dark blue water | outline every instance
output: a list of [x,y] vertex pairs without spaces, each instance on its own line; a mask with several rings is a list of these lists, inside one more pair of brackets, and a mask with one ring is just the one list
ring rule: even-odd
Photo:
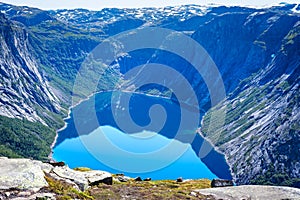
[[[193,127],[188,123],[181,127],[179,126],[183,112],[177,102],[166,99],[139,94],[135,94],[131,97],[129,106],[127,107],[121,104],[118,99],[114,99],[111,92],[98,93],[88,100],[83,102],[73,109],[71,113],[70,118],[66,120],[67,126],[64,130],[60,131],[58,137],[57,142],[53,150],[53,158],[57,161],[65,161],[71,168],[82,166],[108,171],[114,173],[124,173],[129,176],[136,177],[134,176],[150,177],[154,179],[174,179],[181,177],[194,179],[201,178],[207,178],[211,179],[216,177],[230,179],[231,177],[227,163],[222,155],[213,150],[205,157],[200,159],[198,155],[199,150],[204,140],[195,131],[197,127]],[[149,116],[149,109],[154,105],[161,105],[165,110],[166,116],[166,120],[159,132],[156,129],[159,123]],[[116,118],[123,120],[126,126],[126,114],[123,113],[128,109],[133,122],[139,126],[135,127],[128,126],[132,129],[124,131],[121,126],[123,122],[118,122]],[[183,139],[172,140],[178,132],[188,132],[193,136],[193,140],[185,143],[179,141],[186,141]],[[195,114],[191,108],[187,107],[183,110],[188,113],[188,116],[201,118],[198,113]],[[157,125],[147,127],[151,130],[143,130],[143,127],[152,123]],[[120,93],[127,96],[127,93]]]

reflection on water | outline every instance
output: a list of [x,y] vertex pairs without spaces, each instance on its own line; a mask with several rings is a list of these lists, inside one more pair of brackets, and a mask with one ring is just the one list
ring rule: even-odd
[[[148,177],[155,179],[175,179],[179,177],[190,178],[207,178],[212,179],[216,177],[195,154],[189,144],[184,144],[175,140],[168,139],[156,133],[145,131],[138,134],[128,135],[110,126],[102,126],[95,130],[90,135],[79,136],[91,145],[88,151],[82,143],[82,141],[79,137],[66,140],[59,145],[55,147],[53,156],[55,160],[64,160],[71,168],[82,166],[86,166],[91,168],[105,170],[114,173],[118,173],[122,172],[133,177],[137,176]],[[164,148],[167,145],[172,145],[172,148],[181,150],[184,152],[181,157],[170,165],[166,167],[153,172],[141,173],[129,173],[120,169],[135,169],[138,171],[142,168],[156,168],[156,163],[161,163],[168,158],[172,157],[172,154],[161,154],[157,157],[151,157],[151,159],[143,159],[143,157],[136,158],[124,157],[115,152],[110,151],[107,146],[101,144],[99,140],[99,135],[103,135],[114,145],[122,150],[141,155]],[[98,161],[96,157],[97,157],[103,160],[111,160],[111,162],[118,169],[114,169]]]
[[[96,94],[88,100],[81,103],[72,110],[70,118],[66,120],[67,126],[64,130],[60,131],[58,137],[53,154],[54,159],[58,161],[64,161],[71,167],[86,166],[95,169],[105,170],[116,173],[123,172],[128,175],[150,176],[155,179],[173,179],[181,176],[185,178],[212,178],[216,177],[230,179],[231,177],[228,166],[223,156],[212,149],[206,157],[199,159],[198,154],[204,141],[202,137],[194,132],[198,127],[194,124],[185,123],[184,126],[179,126],[182,115],[182,112],[191,118],[202,118],[188,109],[181,109],[177,102],[172,100],[155,97],[151,97],[140,94],[135,94],[131,96],[129,106],[125,107],[120,103],[119,99],[114,99],[111,92],[105,92]],[[153,118],[149,115],[149,111],[153,105],[158,105],[163,107],[166,115],[166,120],[163,127],[159,130],[159,134],[156,134],[156,129],[150,126],[144,131],[148,124],[160,116]],[[115,112],[118,113],[118,120],[126,125],[124,110],[129,108],[130,116],[135,123],[140,125],[129,130],[124,131],[115,120]],[[120,92],[121,95],[126,97],[130,94]],[[172,139],[176,136],[176,140]]]

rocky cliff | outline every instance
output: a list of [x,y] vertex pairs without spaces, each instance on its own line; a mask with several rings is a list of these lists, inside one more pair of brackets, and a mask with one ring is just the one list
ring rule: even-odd
[[[299,140],[300,142],[299,131],[299,83],[300,25],[298,20],[283,37],[282,41],[275,44],[278,48],[272,48],[273,52],[272,57],[266,67],[253,74],[249,78],[242,81],[236,89],[229,95],[227,99],[209,112],[203,121],[202,132],[218,146],[221,151],[225,153],[237,183],[261,183],[267,176],[271,183],[275,183],[288,184],[290,180],[294,185],[299,187],[300,163]],[[225,126],[218,130],[211,132],[207,132],[207,127],[209,120],[209,114],[219,109],[223,109],[227,111]]]
[[222,110],[227,111],[225,125],[221,128],[207,133],[210,119],[210,112],[206,116],[203,121],[202,133],[213,141],[226,156],[231,168],[236,183],[262,183],[265,179],[269,179],[269,183],[292,184],[299,186],[300,167],[299,160],[300,156],[299,145],[299,66],[300,45],[299,36],[300,32],[299,15],[290,13],[283,8],[276,8],[257,12],[250,12],[246,10],[238,14],[226,14],[215,18],[204,26],[200,27],[193,36],[209,51],[222,72],[222,76],[228,93],[228,98],[210,111]]
[[60,110],[59,99],[54,95],[53,90],[46,78],[39,69],[39,65],[37,59],[33,54],[33,47],[29,40],[29,34],[24,25],[7,19],[3,14],[0,14],[0,39],[1,45],[0,64],[1,86],[0,114],[6,116],[16,118],[25,118],[31,121],[39,121],[46,125],[45,121],[43,118],[48,116],[40,113],[40,115],[37,113],[43,110],[47,110],[53,113],[58,113]]

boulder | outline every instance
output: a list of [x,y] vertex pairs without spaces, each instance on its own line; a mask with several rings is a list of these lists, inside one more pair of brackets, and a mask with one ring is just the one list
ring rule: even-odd
[[225,187],[232,186],[234,185],[232,180],[215,179],[213,179],[211,183],[211,186],[212,188],[217,187]]
[[139,176],[134,179],[136,181],[142,181],[142,178]]
[[183,182],[183,178],[182,177],[178,177],[180,178],[177,178],[176,182],[179,183],[179,182]]
[[37,191],[43,187],[48,186],[48,184],[44,177],[44,172],[50,172],[53,166],[41,162],[28,159],[10,159],[2,157],[0,159],[0,190],[8,190],[12,188]]
[[52,170],[58,177],[71,180],[73,182],[78,186],[80,190],[85,191],[88,187],[89,186],[98,185],[99,183],[112,184],[112,176],[110,173],[102,171],[97,170],[87,171],[86,172],[76,171],[66,166],[62,166],[64,167],[56,167]]
[[81,172],[82,173],[83,173],[85,177],[88,181],[90,186],[94,185],[98,185],[100,183],[104,183],[110,185],[112,185],[113,179],[111,174],[107,172],[103,171],[95,170],[91,170],[93,171]]
[[79,189],[83,191],[87,189],[89,184],[87,179],[85,178],[84,174],[78,171],[71,169],[67,166],[62,166],[64,167],[54,167],[52,171],[55,174],[59,177],[64,179],[68,179],[75,183],[79,188]]
[[125,175],[121,176],[116,176],[115,179],[116,181],[123,182],[128,182],[131,178],[127,176],[123,176]]

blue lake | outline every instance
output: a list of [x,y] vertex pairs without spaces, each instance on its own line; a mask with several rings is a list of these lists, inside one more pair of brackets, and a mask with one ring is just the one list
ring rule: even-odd
[[[177,103],[168,99],[147,96],[140,94],[135,94],[131,96],[129,104],[124,105],[120,103],[120,97],[114,99],[111,92],[103,92],[95,95],[88,100],[83,102],[71,110],[70,118],[65,120],[67,124],[66,128],[59,132],[56,144],[53,150],[53,158],[57,161],[65,161],[71,168],[83,166],[95,169],[104,170],[113,173],[123,173],[131,177],[141,176],[142,178],[149,177],[153,179],[175,179],[179,177],[194,179],[201,178],[205,178],[212,179],[216,177],[230,179],[231,177],[228,166],[223,156],[213,149],[208,153],[206,157],[199,159],[198,154],[199,150],[204,140],[195,131],[197,127],[188,123],[179,128],[182,112],[187,112],[188,116],[195,115],[188,107],[182,111]],[[189,132],[189,136],[193,135],[192,140],[188,142],[180,142],[185,139],[173,139],[178,132]],[[148,113],[154,105],[159,105],[163,107],[165,111],[156,116]],[[127,124],[126,111],[127,107],[130,114],[130,119],[139,126],[126,126],[127,129],[122,128],[122,123]],[[166,119],[161,128],[159,122],[153,122],[156,118],[163,119],[163,114],[166,114]],[[123,98],[131,95],[125,93],[120,93]],[[157,124],[155,126],[146,126],[151,123]],[[156,127],[160,127],[158,132],[157,133]],[[197,115],[193,117],[202,118]],[[143,127],[147,127],[145,131]]]

